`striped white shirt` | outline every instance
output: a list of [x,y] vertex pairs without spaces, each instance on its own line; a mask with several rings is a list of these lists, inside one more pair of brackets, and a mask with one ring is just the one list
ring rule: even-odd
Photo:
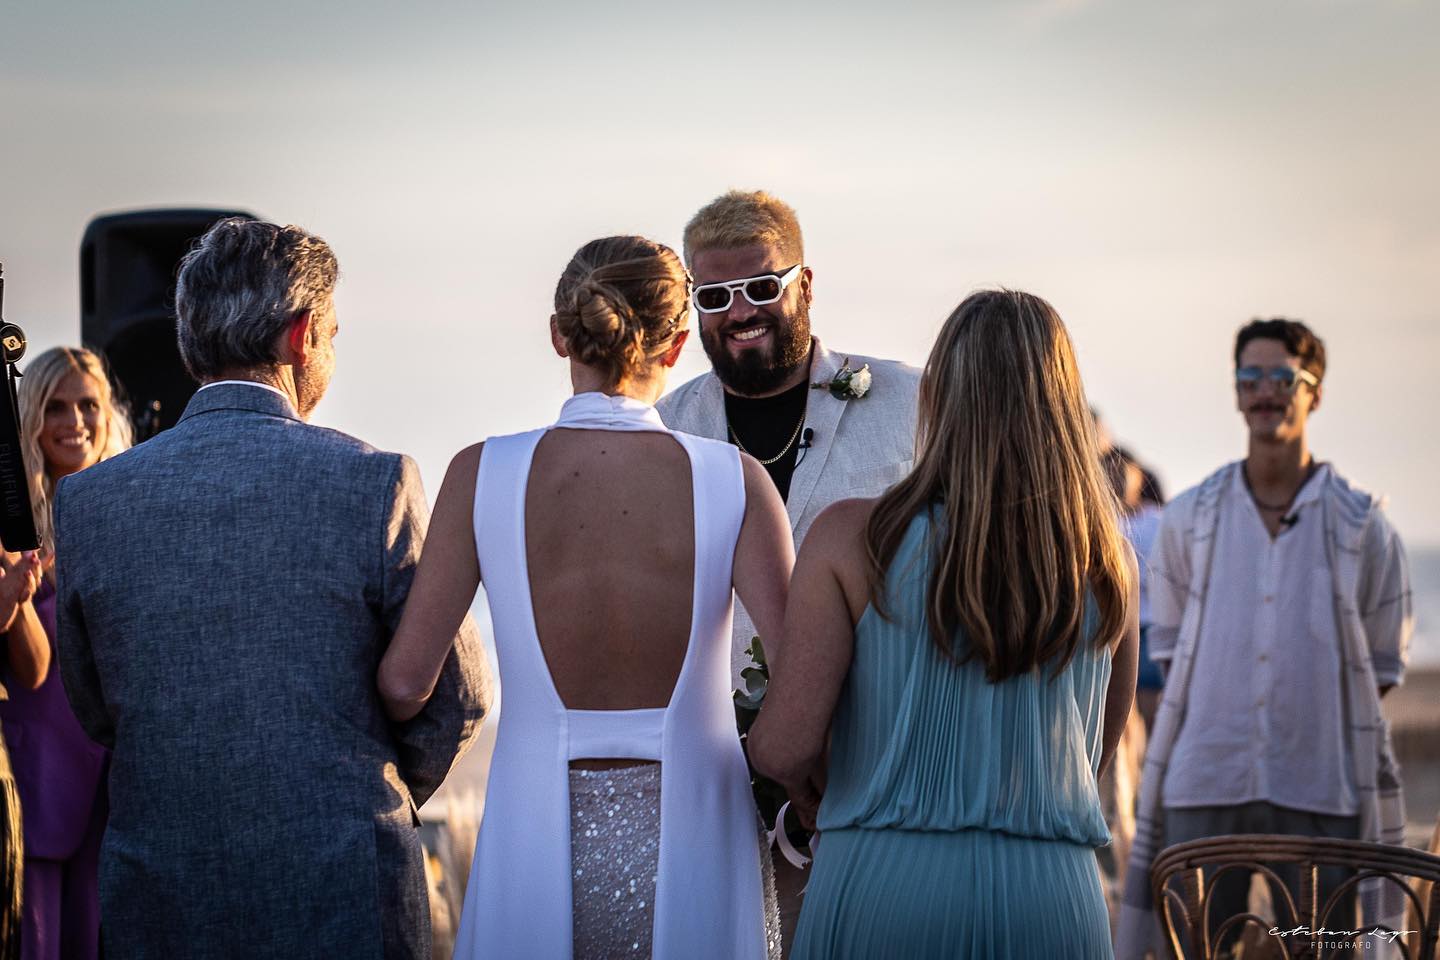
[[1225,806],[1257,801],[1335,816],[1355,815],[1359,808],[1348,751],[1341,684],[1342,661],[1330,570],[1327,563],[1319,500],[1329,466],[1321,466],[1298,493],[1289,512],[1296,520],[1272,539],[1238,469],[1221,497],[1212,564],[1186,710],[1163,782],[1163,804],[1168,807]]

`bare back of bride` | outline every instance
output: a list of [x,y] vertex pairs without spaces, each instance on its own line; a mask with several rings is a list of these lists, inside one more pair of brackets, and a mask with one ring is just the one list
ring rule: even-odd
[[456,950],[456,957],[778,956],[779,941],[772,889],[730,698],[729,643],[733,596],[738,593],[761,631],[778,635],[794,552],[782,503],[761,467],[732,446],[667,430],[653,408],[688,333],[688,277],[673,250],[638,237],[612,237],[586,244],[572,259],[558,283],[550,334],[558,356],[568,359],[575,392],[552,426],[471,446],[457,454],[446,477],[404,620],[381,666],[379,684],[393,718],[407,721],[421,711],[446,653],[446,625],[463,617],[483,576],[494,626],[503,700],[487,799]]

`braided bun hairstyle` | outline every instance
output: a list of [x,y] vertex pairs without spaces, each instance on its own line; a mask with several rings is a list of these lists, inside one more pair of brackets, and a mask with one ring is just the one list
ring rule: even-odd
[[677,254],[669,247],[638,236],[616,236],[594,240],[578,249],[560,278],[555,291],[555,324],[572,358],[605,374],[608,385],[614,386],[665,352],[685,327],[689,306],[689,276]]

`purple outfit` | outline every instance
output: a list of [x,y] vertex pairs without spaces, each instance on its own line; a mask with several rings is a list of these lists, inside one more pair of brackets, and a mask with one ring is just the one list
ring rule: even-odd
[[[6,683],[10,699],[0,703],[0,715],[22,806],[25,854],[22,956],[25,960],[92,960],[98,956],[98,852],[108,813],[105,783],[109,752],[88,738],[73,714],[55,665],[39,689],[31,691]],[[52,648],[52,664],[59,665],[55,656],[55,589],[47,580],[32,599]]]

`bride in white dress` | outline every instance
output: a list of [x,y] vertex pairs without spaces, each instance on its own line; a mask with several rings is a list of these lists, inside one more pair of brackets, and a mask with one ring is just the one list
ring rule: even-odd
[[392,718],[405,721],[422,709],[483,575],[494,627],[503,699],[484,812],[455,952],[456,958],[645,956],[755,960],[779,956],[779,931],[769,866],[736,729],[730,690],[729,651],[733,594],[738,593],[762,635],[779,634],[794,551],[783,505],[762,466],[730,445],[666,430],[653,406],[688,334],[689,277],[673,250],[637,236],[591,241],[574,255],[557,285],[550,335],[558,356],[568,359],[575,392],[551,427],[470,446],[455,456],[445,479],[402,622],[380,667],[379,687]]

